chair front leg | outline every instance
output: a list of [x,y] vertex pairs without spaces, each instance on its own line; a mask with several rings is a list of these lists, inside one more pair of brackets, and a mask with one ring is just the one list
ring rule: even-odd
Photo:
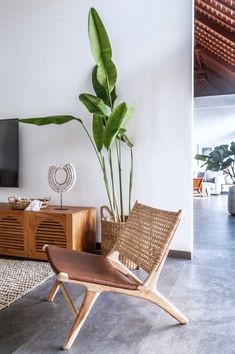
[[72,345],[81,328],[87,317],[93,305],[100,294],[101,293],[97,292],[91,291],[87,289],[81,306],[78,314],[73,324],[68,336],[67,340],[66,340],[63,348],[64,350],[69,349]]
[[153,290],[151,290],[145,298],[159,306],[161,308],[182,324],[186,324],[188,323],[188,319],[172,304],[164,297],[157,291]]
[[60,283],[56,278],[56,280],[48,296],[48,301],[51,301],[51,303],[54,299],[60,287]]

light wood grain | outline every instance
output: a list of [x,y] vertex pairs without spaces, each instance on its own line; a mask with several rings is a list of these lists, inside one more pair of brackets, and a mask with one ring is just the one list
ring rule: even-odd
[[73,250],[91,252],[95,252],[96,238],[96,209],[89,207],[65,207],[67,210],[56,210],[57,206],[49,206],[45,209],[36,212],[19,210],[12,210],[7,203],[0,203],[0,255],[14,256],[34,259],[47,260],[46,254],[42,249],[44,244],[52,244]]
[[[88,271],[89,277],[86,277],[87,270],[91,265],[88,257],[88,266],[86,269],[86,258],[83,254],[84,267],[85,271],[81,271],[74,269],[74,272],[70,272],[68,265],[68,257],[65,257],[66,261],[66,266],[61,255],[62,262],[60,268],[61,272],[56,274],[58,281],[62,284],[69,283],[82,286],[86,288],[86,293],[79,312],[76,317],[63,348],[68,350],[73,343],[81,328],[94,303],[99,294],[103,292],[110,292],[123,294],[147,300],[158,306],[174,318],[181,324],[186,324],[188,321],[186,317],[157,290],[158,279],[170,247],[174,235],[182,215],[182,211],[172,212],[149,207],[138,203],[136,203],[132,210],[124,227],[112,251],[106,256],[109,261],[105,263],[108,269],[101,268],[104,274],[115,274],[119,272],[132,281],[133,285],[132,289],[126,288],[125,283],[115,283],[107,276],[106,283],[94,268],[94,276],[92,276],[92,270]],[[146,277],[143,281],[136,276],[131,270],[119,261],[119,255],[122,254],[146,271]],[[65,290],[65,297],[74,315],[76,314],[71,299]],[[55,268],[53,261],[53,254],[51,254],[50,261],[53,268]],[[77,263],[73,261],[70,266],[77,267]],[[59,264],[59,259],[55,255],[55,263]],[[90,282],[78,279],[91,279]],[[50,255],[50,249],[48,249],[48,255]],[[100,258],[101,263],[104,258]],[[116,286],[108,284],[116,284]]]
[[51,303],[54,299],[60,287],[60,282],[57,280],[56,280],[48,296],[48,301],[51,301]]
[[63,349],[70,349],[79,332],[89,313],[92,307],[99,295],[99,293],[94,291],[86,290],[86,292],[81,306],[78,314],[75,320],[69,333],[68,337],[65,342]]
[[[69,279],[69,275],[66,273],[58,273],[57,278],[60,284],[66,283],[70,283],[82,286],[86,288],[86,293],[83,302],[70,331],[67,339],[64,345],[64,349],[69,349],[72,345],[92,307],[99,294],[103,292],[110,292],[119,293],[144,299],[154,303],[183,325],[188,323],[188,319],[156,289],[158,278],[162,267],[159,267],[158,271],[150,272],[143,283],[136,275],[118,261],[118,255],[116,251],[112,252],[108,258],[112,261],[113,265],[121,272],[134,281],[138,286],[136,290],[132,290],[99,284],[73,280]],[[76,314],[76,306],[66,291],[65,297],[74,315]],[[163,257],[163,261],[165,261],[165,257]]]

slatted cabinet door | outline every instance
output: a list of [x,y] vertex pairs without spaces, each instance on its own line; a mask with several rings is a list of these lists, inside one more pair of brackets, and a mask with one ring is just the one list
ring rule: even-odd
[[42,213],[32,213],[30,217],[30,225],[29,229],[31,230],[30,235],[30,254],[31,258],[40,259],[47,259],[46,255],[42,248],[46,244],[51,244],[66,248],[70,248],[71,250],[71,245],[68,244],[70,239],[68,231],[68,226],[69,224],[67,219],[72,216],[64,214],[52,214],[50,215]]
[[8,210],[4,211],[1,211],[0,218],[0,254],[12,256],[18,256],[29,257],[29,247],[27,237],[25,237],[25,214],[21,211],[13,211]]
[[58,206],[49,206],[45,209],[38,211],[33,211],[11,210],[7,203],[0,203],[0,255],[5,255],[45,260],[46,256],[42,248],[44,244],[54,244],[68,249],[89,252],[95,252],[96,238],[96,209],[91,207],[83,207],[69,206],[62,210],[58,210]]

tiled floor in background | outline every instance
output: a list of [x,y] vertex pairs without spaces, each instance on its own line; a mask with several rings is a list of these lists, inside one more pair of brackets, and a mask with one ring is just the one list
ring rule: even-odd
[[[68,353],[85,354],[89,353],[100,354],[143,354],[230,354],[235,353],[235,217],[228,215],[226,208],[227,195],[222,195],[217,197],[212,195],[210,199],[194,199],[195,228],[195,246],[194,257],[192,261],[184,260],[168,259],[163,269],[159,283],[159,290],[168,298],[188,317],[190,322],[187,326],[178,325],[176,321],[152,304],[142,300],[115,294],[101,294],[74,344]],[[49,354],[62,353],[61,348],[73,319],[61,294],[57,296],[54,304],[44,301],[53,281],[49,280],[44,284],[19,300],[8,308],[0,311],[0,354],[40,354]],[[77,287],[69,286],[70,290],[79,306],[83,290]]]

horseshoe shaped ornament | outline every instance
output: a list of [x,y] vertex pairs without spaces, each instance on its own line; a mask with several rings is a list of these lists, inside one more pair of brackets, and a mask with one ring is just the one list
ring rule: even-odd
[[[62,193],[70,191],[73,187],[75,183],[76,179],[76,172],[74,166],[70,163],[68,163],[61,167],[53,165],[49,167],[48,174],[48,182],[50,186],[55,192],[60,193],[60,210],[62,210]],[[58,181],[58,174],[62,171],[63,171],[65,175],[64,180],[60,181],[59,179]]]

